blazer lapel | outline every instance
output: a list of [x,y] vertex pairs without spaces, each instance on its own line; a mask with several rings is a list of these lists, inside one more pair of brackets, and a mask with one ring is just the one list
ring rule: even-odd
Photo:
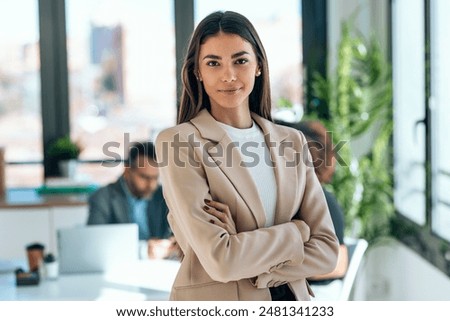
[[243,162],[239,151],[227,134],[225,130],[220,127],[206,109],[203,109],[191,122],[198,130],[203,138],[209,140],[212,144],[205,144],[205,150],[209,159],[205,166],[217,166],[232,183],[238,193],[245,202],[251,211],[254,217],[258,227],[264,227],[266,219],[265,211],[256,186],[250,173]]

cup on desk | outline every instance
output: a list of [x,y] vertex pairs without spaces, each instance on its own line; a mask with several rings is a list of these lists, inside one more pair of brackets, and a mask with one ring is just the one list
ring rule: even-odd
[[34,244],[29,244],[26,248],[29,267],[29,271],[32,272],[38,271],[41,266],[42,266],[44,254],[44,247],[42,244],[38,243],[32,243]]
[[58,278],[59,274],[59,264],[56,260],[55,262],[47,263],[45,264],[46,272],[46,277],[49,279],[54,280]]
[[53,280],[58,278],[59,274],[59,264],[55,257],[54,258],[53,254],[49,253],[44,258],[45,275],[47,279]]

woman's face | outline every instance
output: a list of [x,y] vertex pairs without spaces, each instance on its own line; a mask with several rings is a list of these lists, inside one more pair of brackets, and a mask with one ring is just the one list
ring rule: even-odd
[[204,88],[210,99],[212,113],[234,108],[243,109],[249,109],[249,96],[253,89],[256,77],[260,74],[257,58],[251,44],[239,36],[234,34],[229,34],[220,32],[217,35],[209,37],[204,44],[200,46],[199,61],[199,77],[203,84]]

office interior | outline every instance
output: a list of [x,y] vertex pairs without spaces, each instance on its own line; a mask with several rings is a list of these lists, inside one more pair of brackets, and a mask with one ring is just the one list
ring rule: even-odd
[[[179,77],[185,48],[194,27],[207,14],[216,10],[232,10],[244,14],[253,22],[261,37],[268,55],[271,80],[274,118],[294,122],[314,116],[328,124],[343,155],[337,164],[344,169],[331,188],[344,203],[347,238],[366,240],[368,245],[358,260],[348,300],[363,301],[450,300],[450,150],[446,144],[450,133],[450,41],[450,3],[446,0],[164,0],[22,0],[0,3],[0,150],[0,278],[1,300],[32,300],[52,291],[51,300],[166,299],[177,267],[174,262],[138,267],[139,273],[131,275],[119,269],[100,280],[97,276],[70,279],[43,280],[35,287],[17,287],[12,283],[10,263],[25,260],[25,246],[38,242],[58,257],[58,230],[85,224],[88,215],[87,198],[92,190],[116,180],[123,170],[122,162],[131,141],[153,140],[162,129],[175,125],[181,82]],[[63,173],[49,155],[50,145],[60,137],[69,137],[82,149],[69,173]],[[76,293],[79,282],[94,285],[87,293]],[[154,276],[165,271],[169,276],[165,279]]]

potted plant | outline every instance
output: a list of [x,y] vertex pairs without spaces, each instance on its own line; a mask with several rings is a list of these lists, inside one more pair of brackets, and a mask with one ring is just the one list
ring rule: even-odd
[[[335,177],[330,187],[346,213],[346,226],[351,235],[355,234],[370,241],[390,234],[390,222],[394,214],[393,197],[392,153],[390,142],[393,128],[392,111],[392,85],[390,65],[383,56],[382,50],[374,37],[367,39],[360,35],[351,20],[343,22],[338,55],[338,66],[334,73],[327,78],[316,75],[312,85],[314,95],[328,106],[330,115],[328,119],[321,119],[332,133],[334,143],[339,144],[339,157]],[[356,157],[351,142],[369,132],[375,133],[373,143],[365,154]],[[308,117],[321,118],[314,111]]]
[[66,177],[73,178],[75,174],[77,164],[77,160],[81,151],[80,145],[73,141],[72,141],[68,135],[59,138],[49,145],[48,154],[58,165],[60,173],[62,177]]

